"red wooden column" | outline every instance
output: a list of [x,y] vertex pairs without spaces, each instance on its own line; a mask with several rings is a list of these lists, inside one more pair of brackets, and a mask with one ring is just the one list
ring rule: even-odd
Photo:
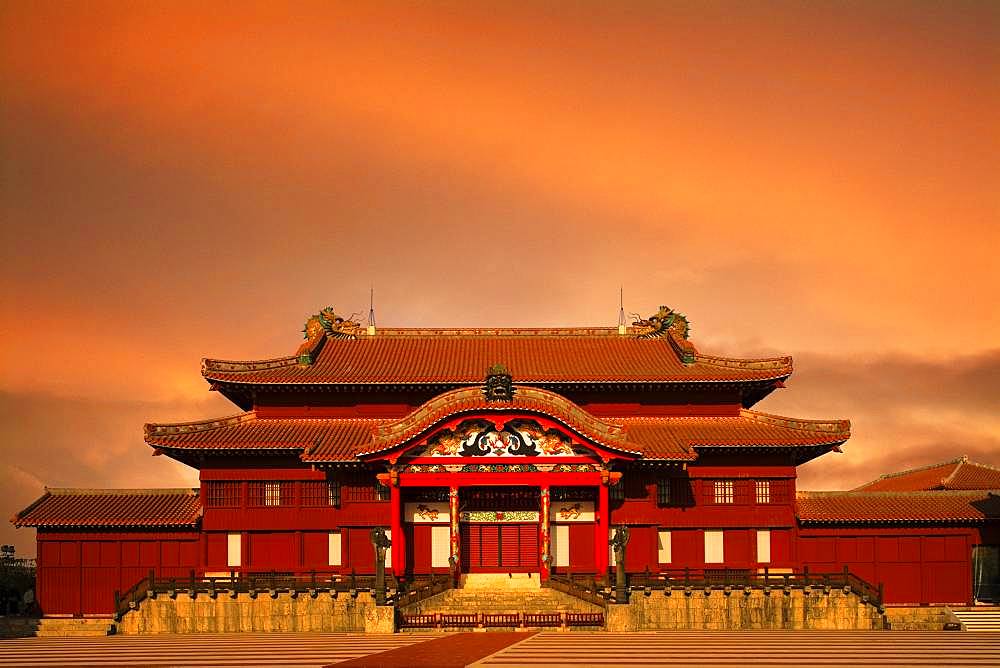
[[540,496],[540,575],[542,580],[549,580],[551,569],[550,538],[550,486],[546,484],[541,486]]
[[595,567],[598,577],[602,578],[607,576],[609,557],[609,522],[610,518],[609,489],[608,484],[602,482],[598,487],[598,500],[596,512],[597,516],[595,543]]
[[405,534],[403,529],[402,516],[401,490],[396,480],[390,485],[391,527],[392,573],[398,577],[405,573],[406,555]]
[[454,575],[458,575],[460,570],[459,517],[459,488],[456,486],[451,486],[449,490],[449,509],[450,531],[450,559],[454,566]]

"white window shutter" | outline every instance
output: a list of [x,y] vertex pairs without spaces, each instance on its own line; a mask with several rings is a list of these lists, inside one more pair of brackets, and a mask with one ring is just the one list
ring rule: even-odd
[[768,530],[761,530],[756,532],[757,542],[757,563],[769,563],[771,560],[771,532]]
[[446,525],[436,525],[431,527],[431,566],[435,568],[444,568],[449,567],[450,545],[450,527]]
[[671,548],[671,531],[661,530],[658,533],[658,563],[671,563],[672,559]]
[[557,567],[568,567],[570,564],[569,538],[570,528],[568,524],[556,524],[554,530],[549,534],[552,538],[552,548],[554,560],[553,564]]
[[720,564],[724,562],[724,544],[722,531],[704,531],[705,547],[705,564],[716,563]]
[[328,561],[330,566],[338,566],[342,565],[342,537],[340,532],[331,532],[329,535],[328,550]]
[[227,565],[231,567],[239,567],[242,565],[241,560],[241,534],[237,533],[230,533],[227,537]]

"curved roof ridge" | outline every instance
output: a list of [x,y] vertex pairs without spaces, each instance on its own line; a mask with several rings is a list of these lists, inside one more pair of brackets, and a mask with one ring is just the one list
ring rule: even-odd
[[144,434],[147,440],[151,437],[183,433],[201,432],[257,420],[256,412],[252,411],[248,411],[224,417],[174,423],[144,423]]
[[718,367],[760,370],[780,369],[787,368],[790,375],[793,365],[793,358],[789,356],[784,356],[757,358],[739,358],[704,354],[699,352],[695,354],[695,361]]
[[134,496],[187,495],[198,496],[199,492],[198,488],[52,488],[46,487],[45,492],[53,496],[65,496],[69,495],[80,496],[97,496],[101,495],[110,496]]
[[987,495],[1000,494],[1000,489],[942,490],[868,491],[854,489],[839,491],[816,491],[800,490],[796,492],[796,498],[838,498],[842,497],[853,498],[878,498],[901,497],[928,498],[935,496],[949,497],[970,496],[982,497]]
[[[951,465],[960,465],[968,460],[968,455],[962,455],[953,459],[898,471],[883,474],[878,477],[850,490],[853,491],[864,491],[864,488],[875,484],[881,481],[897,478],[911,474]],[[942,478],[942,483],[947,479],[952,477],[957,471],[960,466],[956,466],[955,470],[947,476]]]
[[372,450],[355,453],[360,457],[387,451],[428,430],[450,417],[466,412],[519,411],[540,413],[557,420],[573,430],[603,446],[629,454],[641,456],[642,452],[634,451],[626,447],[626,434],[623,427],[600,419],[561,395],[537,387],[516,385],[511,402],[488,402],[483,395],[482,386],[457,388],[441,394],[429,400],[403,418],[375,426]]
[[746,409],[740,409],[740,416],[748,418],[766,424],[771,424],[795,430],[804,431],[830,433],[844,433],[845,439],[850,437],[850,421],[845,419],[833,420],[825,420],[793,418]]
[[295,355],[253,360],[228,360],[212,358],[201,358],[201,374],[206,377],[210,372],[236,372],[259,371],[299,365],[299,357]]

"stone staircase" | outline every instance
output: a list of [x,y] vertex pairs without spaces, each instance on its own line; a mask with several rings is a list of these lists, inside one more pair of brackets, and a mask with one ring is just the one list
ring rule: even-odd
[[[401,615],[450,615],[503,614],[604,613],[603,608],[559,591],[540,587],[536,574],[533,579],[521,576],[495,575],[464,575],[460,588],[449,590],[415,603],[400,608]],[[503,626],[492,630],[513,630],[513,627]]]
[[953,614],[962,622],[965,631],[983,631],[1000,632],[1000,606],[953,608]]
[[112,618],[95,617],[77,618],[70,618],[42,618],[39,623],[34,635],[38,637],[85,637],[106,636],[114,632],[114,622]]

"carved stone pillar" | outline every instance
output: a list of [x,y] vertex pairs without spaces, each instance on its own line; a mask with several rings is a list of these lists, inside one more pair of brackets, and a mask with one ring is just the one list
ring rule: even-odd
[[595,524],[597,533],[594,543],[596,552],[595,557],[595,563],[598,579],[603,580],[608,577],[609,547],[608,541],[610,536],[609,529],[610,512],[609,499],[609,489],[607,483],[601,483],[598,488],[597,520]]
[[461,566],[460,561],[459,513],[459,488],[454,486],[449,489],[449,508],[450,530],[450,551],[449,562],[453,577],[457,578],[460,573]]
[[404,527],[402,515],[401,490],[397,480],[390,482],[390,494],[391,520],[390,525],[393,548],[391,569],[397,577],[404,575],[406,560],[406,549]]
[[541,563],[540,572],[542,580],[547,580],[551,573],[552,557],[550,549],[550,489],[548,485],[542,485],[540,492],[540,561]]

